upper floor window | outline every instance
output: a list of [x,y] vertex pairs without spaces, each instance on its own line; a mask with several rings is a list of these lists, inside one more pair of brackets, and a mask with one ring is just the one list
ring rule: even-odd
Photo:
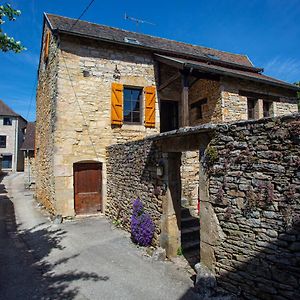
[[270,117],[272,112],[271,113],[272,107],[272,102],[270,101],[265,101],[264,99],[263,104],[263,117]]
[[0,135],[0,148],[6,148],[6,136],[2,135]]
[[256,115],[255,110],[257,103],[257,99],[255,98],[247,98],[247,105],[248,115],[248,119],[255,119]]
[[3,125],[8,125],[8,126],[12,125],[12,119],[8,117],[4,117],[3,120]]
[[143,89],[139,88],[132,88],[124,87],[123,94],[123,106],[124,104],[123,111],[123,118],[125,123],[130,123],[141,124],[141,102]]
[[191,113],[193,117],[193,119],[198,120],[203,118],[203,107],[206,103],[207,105],[207,98],[206,98],[199,100],[195,102],[190,105],[191,109]]

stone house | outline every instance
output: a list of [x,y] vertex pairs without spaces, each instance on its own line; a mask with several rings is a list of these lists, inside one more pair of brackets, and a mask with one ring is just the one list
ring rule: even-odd
[[[107,191],[107,146],[142,139],[148,136],[181,128],[209,123],[222,123],[237,120],[255,119],[292,113],[297,111],[296,95],[298,88],[294,85],[263,75],[263,69],[254,66],[246,55],[235,54],[123,30],[45,13],[38,75],[36,137],[36,196],[52,213],[68,216],[101,212],[106,212],[108,204]],[[198,151],[185,151],[181,158],[182,198],[187,198],[188,205],[195,207],[198,195],[196,175],[200,172],[197,167]],[[124,177],[124,182],[132,179]]]
[[24,167],[24,163],[22,153],[20,147],[23,141],[24,133],[24,128],[26,127],[27,121],[21,116],[15,112],[9,107],[0,99],[0,154],[2,157],[2,171],[12,171],[14,172],[19,171],[23,171]]
[[21,147],[20,150],[23,151],[24,161],[24,179],[25,187],[28,188],[33,188],[35,184],[35,151],[34,153],[35,147],[35,122],[28,122],[26,127],[25,130],[25,137]]

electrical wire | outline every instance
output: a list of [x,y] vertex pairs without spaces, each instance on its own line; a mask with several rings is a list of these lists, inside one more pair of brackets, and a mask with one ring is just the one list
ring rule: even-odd
[[91,0],[87,7],[85,8],[81,14],[73,24],[70,29],[71,31],[73,28],[82,17],[90,7],[95,0]]

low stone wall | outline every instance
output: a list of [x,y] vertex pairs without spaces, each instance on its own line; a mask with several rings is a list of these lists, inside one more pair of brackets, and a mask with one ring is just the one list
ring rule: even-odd
[[[209,181],[209,200],[212,210],[210,219],[217,218],[215,224],[218,233],[218,237],[211,246],[213,253],[212,264],[220,285],[224,288],[239,295],[241,299],[296,299],[300,294],[300,155],[300,114],[273,119],[265,119],[254,122],[244,122],[217,127],[215,136],[206,150],[205,165]],[[202,227],[207,226],[202,222]]]
[[106,215],[113,220],[117,221],[125,230],[130,231],[130,221],[132,213],[132,205],[134,200],[138,198],[143,202],[145,211],[149,213],[155,224],[155,232],[153,242],[153,246],[158,246],[159,242],[160,226],[162,211],[162,193],[160,187],[160,183],[156,175],[156,162],[160,160],[161,154],[158,149],[154,149],[153,141],[149,140],[142,140],[144,141],[132,142],[108,147],[107,172],[107,193],[108,205],[106,211]]

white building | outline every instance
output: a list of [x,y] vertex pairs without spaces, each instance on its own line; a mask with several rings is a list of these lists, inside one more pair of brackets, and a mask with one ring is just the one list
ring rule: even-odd
[[10,108],[0,99],[0,155],[2,155],[2,171],[24,171],[24,161],[22,151],[19,149],[23,141],[24,134],[24,130],[26,126],[27,122],[23,117],[16,113]]

